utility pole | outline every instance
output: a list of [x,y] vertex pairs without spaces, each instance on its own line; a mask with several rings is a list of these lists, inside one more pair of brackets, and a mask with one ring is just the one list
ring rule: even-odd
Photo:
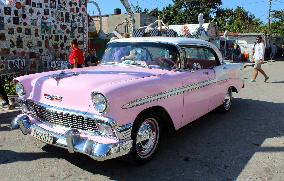
[[270,41],[271,27],[271,12],[272,0],[269,0],[269,4],[268,19],[268,43],[270,47],[271,45],[270,46]]

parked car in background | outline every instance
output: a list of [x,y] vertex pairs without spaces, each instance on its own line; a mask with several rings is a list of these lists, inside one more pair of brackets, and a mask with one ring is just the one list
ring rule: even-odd
[[138,38],[118,39],[110,42],[106,49],[100,65],[93,67],[60,71],[47,72],[19,77],[15,79],[17,92],[22,102],[22,114],[18,115],[12,123],[13,128],[19,126],[24,135],[28,134],[48,144],[68,149],[70,153],[79,152],[87,155],[96,160],[100,161],[131,154],[135,161],[142,163],[152,159],[162,139],[168,131],[177,130],[216,108],[226,112],[230,110],[232,102],[232,92],[237,92],[245,85],[240,76],[242,64],[224,63],[220,51],[211,43],[200,40],[185,38],[150,37]]

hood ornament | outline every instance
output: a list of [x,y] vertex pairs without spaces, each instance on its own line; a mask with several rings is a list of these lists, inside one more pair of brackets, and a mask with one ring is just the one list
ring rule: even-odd
[[62,71],[58,74],[54,74],[50,76],[50,78],[54,78],[57,82],[58,81],[61,79],[74,76],[78,76],[79,74],[75,72],[67,72],[67,73],[64,71]]

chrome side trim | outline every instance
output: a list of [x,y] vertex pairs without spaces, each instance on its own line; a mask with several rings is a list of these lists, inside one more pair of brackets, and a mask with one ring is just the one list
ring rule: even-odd
[[175,96],[198,89],[207,86],[211,84],[216,83],[215,79],[210,79],[196,83],[194,83],[175,88],[162,92],[152,95],[137,99],[130,102],[122,106],[122,109],[127,109],[135,107],[149,103],[163,99],[166,99],[170,97]]
[[175,88],[162,92],[147,96],[140,98],[134,100],[129,102],[121,107],[123,109],[127,109],[143,105],[153,102],[158,101],[164,99],[166,99],[170,97],[179,95],[184,93],[193,91],[210,85],[216,83],[222,82],[224,81],[228,81],[228,79],[220,80],[213,79],[210,79],[199,82],[190,84]]

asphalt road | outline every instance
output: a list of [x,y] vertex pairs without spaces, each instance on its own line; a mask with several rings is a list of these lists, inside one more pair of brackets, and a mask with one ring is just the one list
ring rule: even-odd
[[270,76],[269,83],[264,83],[261,74],[255,83],[249,83],[252,68],[246,68],[243,75],[247,85],[239,94],[235,94],[232,110],[226,114],[221,114],[214,111],[183,128],[164,142],[154,160],[145,165],[139,166],[132,165],[121,159],[116,159],[103,162],[97,162],[86,156],[79,154],[69,154],[66,150],[45,145],[29,136],[25,136],[18,130],[9,130],[9,123],[18,112],[8,112],[0,111],[0,180],[19,180],[23,181],[30,180],[131,180],[139,181],[158,180],[214,180],[218,181],[225,180],[284,180],[284,82],[284,61],[264,64],[264,69]]

